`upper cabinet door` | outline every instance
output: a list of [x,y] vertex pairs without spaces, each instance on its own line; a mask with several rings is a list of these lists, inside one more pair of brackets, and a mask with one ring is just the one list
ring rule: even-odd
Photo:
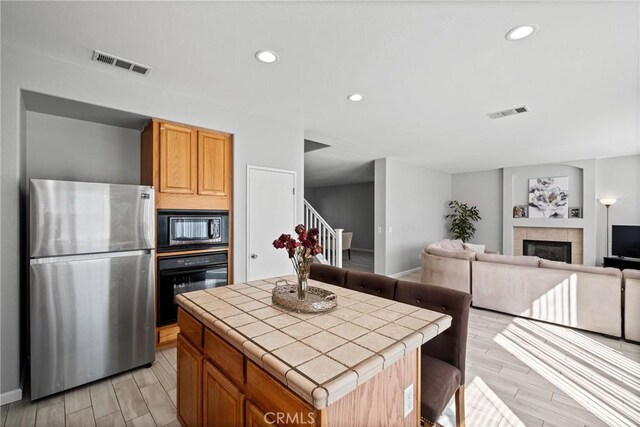
[[196,137],[197,131],[191,128],[165,123],[160,123],[160,192],[168,193],[195,194],[196,190],[197,174],[197,160]]
[[198,131],[198,194],[215,196],[228,197],[231,191],[231,136],[209,132]]

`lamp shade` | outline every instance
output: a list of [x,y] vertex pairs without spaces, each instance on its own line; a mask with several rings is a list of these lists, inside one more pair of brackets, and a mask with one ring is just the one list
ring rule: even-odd
[[612,198],[608,199],[599,199],[600,203],[608,207],[612,205],[616,202],[616,199]]

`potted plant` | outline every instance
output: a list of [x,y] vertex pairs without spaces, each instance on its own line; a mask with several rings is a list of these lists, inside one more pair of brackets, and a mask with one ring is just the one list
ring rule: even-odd
[[474,223],[482,219],[479,214],[479,211],[476,206],[469,207],[467,204],[455,200],[453,201],[449,201],[448,206],[451,211],[445,218],[451,220],[449,227],[449,231],[453,239],[459,239],[466,242],[474,236],[476,229]]

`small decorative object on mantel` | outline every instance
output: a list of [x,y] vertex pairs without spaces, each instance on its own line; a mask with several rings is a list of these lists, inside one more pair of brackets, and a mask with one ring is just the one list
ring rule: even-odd
[[527,206],[525,205],[515,205],[513,209],[513,218],[527,218]]
[[309,287],[307,282],[314,256],[322,253],[322,248],[317,240],[318,228],[307,229],[303,224],[298,224],[294,230],[297,235],[297,239],[288,234],[283,234],[277,239],[273,241],[273,246],[277,249],[286,249],[297,276],[297,285],[276,285],[272,293],[272,301],[276,304],[300,311],[313,312],[324,311],[334,308],[337,304],[337,295],[320,288]]
[[539,178],[529,179],[529,218],[568,218],[568,191],[569,177],[548,177],[546,178]]
[[569,209],[569,217],[572,218],[582,218],[582,209],[579,207],[573,207]]

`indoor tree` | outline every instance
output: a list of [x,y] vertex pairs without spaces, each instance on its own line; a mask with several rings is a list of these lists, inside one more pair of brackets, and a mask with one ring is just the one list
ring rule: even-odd
[[451,211],[445,218],[447,219],[451,219],[449,230],[453,239],[459,239],[466,242],[474,236],[476,229],[474,223],[482,219],[479,214],[479,211],[476,206],[469,207],[467,204],[454,200],[449,202],[448,205]]

